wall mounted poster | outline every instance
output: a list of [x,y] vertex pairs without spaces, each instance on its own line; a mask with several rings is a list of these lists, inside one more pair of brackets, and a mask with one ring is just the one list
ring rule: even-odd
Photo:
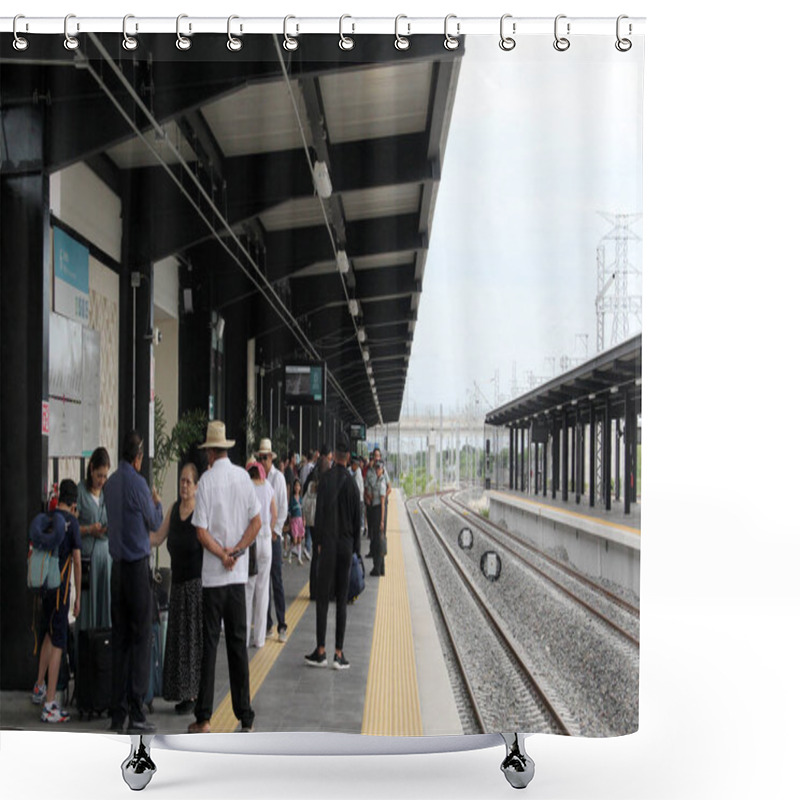
[[76,241],[58,227],[54,227],[53,236],[54,256],[53,260],[54,282],[54,310],[59,313],[84,325],[88,325],[89,317],[89,252],[87,248]]
[[82,449],[83,456],[88,458],[92,452],[100,443],[100,335],[98,331],[84,327],[82,331],[82,426],[83,430]]

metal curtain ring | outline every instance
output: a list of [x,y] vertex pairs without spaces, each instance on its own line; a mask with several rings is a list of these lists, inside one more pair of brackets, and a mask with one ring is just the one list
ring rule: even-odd
[[[512,14],[505,14],[501,17],[500,24],[500,40],[499,45],[502,50],[507,51],[513,50],[516,45],[516,41],[511,37],[504,36],[504,24],[506,19],[512,18]],[[516,26],[513,22],[512,28],[512,32],[516,33]]]
[[[188,14],[179,14],[176,20],[176,36],[177,34],[176,47],[183,52],[191,48],[192,43],[190,39],[182,35],[180,31],[180,23],[183,18],[188,18]],[[189,30],[191,31],[191,24],[190,22]]]
[[[340,49],[347,51],[352,50],[355,44],[354,40],[350,37],[343,36],[343,23],[345,19],[352,19],[351,15],[345,14],[340,17],[339,30],[340,38],[339,45]],[[355,29],[354,23],[352,26],[352,33]]]
[[399,21],[402,19],[407,19],[407,15],[398,15],[395,20],[395,40],[394,45],[397,50],[406,51],[410,46],[410,40],[406,37],[410,36],[410,23],[407,23],[408,32],[406,36],[401,36],[399,33]]
[[[555,40],[553,45],[556,50],[563,52],[569,49],[571,42],[565,37],[559,36],[558,28],[559,20],[566,19],[566,15],[560,14],[556,16],[554,23],[554,34]],[[567,26],[567,34],[570,34],[570,24],[568,21]]]
[[[128,35],[127,30],[127,21],[130,19],[135,18],[133,14],[128,14],[123,17],[122,29],[123,39],[122,44],[123,48],[129,51],[135,50],[137,48],[139,43],[137,38]],[[138,30],[138,23],[136,26],[136,30]]]
[[[630,50],[632,46],[631,40],[627,38],[621,38],[620,33],[620,24],[623,19],[628,19],[628,15],[621,15],[617,18],[616,25],[616,37],[615,48],[621,52],[626,52]],[[632,32],[631,26],[629,23],[629,34]]]
[[[69,14],[65,16],[64,27],[64,47],[68,50],[77,50],[80,44],[78,39],[70,35],[68,31],[68,23],[71,18],[76,18],[76,14]],[[78,29],[79,31],[79,24]]]
[[444,30],[445,35],[444,44],[445,48],[452,51],[458,48],[459,44],[458,36],[460,31],[460,24],[457,22],[457,32],[456,37],[451,36],[448,31],[448,24],[450,19],[457,19],[457,15],[453,14],[449,14],[445,17]]
[[236,52],[242,49],[242,39],[233,36],[231,32],[231,24],[234,19],[239,19],[239,17],[235,15],[231,15],[228,19],[227,26],[227,32],[228,40],[226,45],[230,52]]
[[[286,51],[293,51],[297,49],[299,45],[298,39],[288,36],[288,24],[289,20],[297,19],[291,15],[287,15],[284,19],[284,39],[283,46]],[[299,25],[296,25],[296,35],[299,31]]]
[[[23,51],[27,49],[29,45],[28,40],[24,37],[18,35],[17,28],[17,20],[26,18],[20,14],[14,17],[13,22],[13,35],[14,39],[13,44],[14,49],[18,51]],[[27,22],[26,24],[26,31],[27,29]]]

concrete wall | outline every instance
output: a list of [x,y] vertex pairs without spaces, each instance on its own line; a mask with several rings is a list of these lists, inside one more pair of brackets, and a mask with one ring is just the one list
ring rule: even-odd
[[552,555],[555,551],[566,554],[569,564],[591,577],[607,579],[638,594],[640,586],[640,537],[599,521],[595,522],[565,513],[556,509],[535,505],[523,506],[517,502],[508,502],[490,494],[490,520],[525,538],[537,547]]
[[[50,178],[50,209],[58,219],[67,224],[114,260],[119,260],[121,236],[120,199],[84,164],[78,164],[53,174]],[[109,451],[112,472],[117,467],[118,419],[118,323],[119,279],[116,273],[90,254],[89,259],[89,328],[99,331],[101,347],[100,386],[100,432],[99,444]],[[78,481],[82,476],[79,458],[59,458],[58,463],[59,479],[68,478]],[[50,483],[54,480],[54,459],[50,459],[49,467]]]

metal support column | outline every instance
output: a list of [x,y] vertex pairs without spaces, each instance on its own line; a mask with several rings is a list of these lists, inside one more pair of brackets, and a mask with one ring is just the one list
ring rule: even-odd
[[562,474],[561,498],[564,502],[568,501],[569,465],[569,429],[566,410],[564,410],[562,417],[562,445],[563,461],[561,466]]
[[[43,432],[44,415],[49,397],[49,331],[51,299],[51,248],[49,177],[45,172],[44,153],[46,111],[44,104],[12,106],[2,111],[5,141],[15,142],[15,148],[3,151],[3,172],[0,176],[0,261],[2,265],[2,289],[0,293],[0,371],[4,380],[0,410],[0,438],[3,450],[0,496],[3,523],[0,532],[0,606],[4,609],[0,655],[0,688],[7,690],[29,690],[31,676],[36,674],[30,627],[33,616],[33,594],[27,587],[25,566],[28,548],[27,531],[32,517],[43,508],[47,498],[49,439]],[[32,65],[30,91],[34,93],[38,72]]]
[[552,499],[556,499],[559,486],[560,478],[561,444],[561,432],[558,423],[554,421],[551,447],[552,451],[551,484],[551,491]]
[[589,447],[590,451],[589,460],[589,506],[593,508],[595,504],[596,484],[597,477],[596,472],[597,441],[596,436],[597,432],[595,408],[593,404],[590,407],[590,420],[589,424],[590,432],[590,438]]
[[606,403],[604,411],[603,432],[603,461],[602,465],[603,479],[603,494],[606,511],[611,510],[611,413],[610,398],[606,398]]
[[575,492],[575,502],[580,506],[581,498],[583,491],[583,426],[576,411],[575,420],[575,442],[574,446],[575,454],[575,464],[573,468],[575,475],[575,483],[572,485]]
[[512,426],[509,429],[509,489],[514,490],[514,465],[513,467],[514,459],[514,430]]
[[614,484],[615,488],[614,492],[616,501],[620,501],[620,495],[621,477],[620,472],[622,459],[621,448],[621,441],[625,433],[620,428],[620,421],[616,420],[615,425],[616,429],[615,444],[616,457],[615,458],[615,477]]
[[625,458],[624,487],[624,514],[630,514],[631,506],[635,499],[635,484],[637,437],[637,424],[634,401],[629,391],[625,396]]

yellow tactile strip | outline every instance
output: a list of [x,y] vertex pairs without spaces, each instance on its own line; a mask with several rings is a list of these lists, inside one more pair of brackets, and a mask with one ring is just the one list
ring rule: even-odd
[[393,498],[389,505],[387,532],[388,555],[385,561],[385,577],[368,579],[379,582],[376,613],[366,690],[362,734],[392,736],[422,736],[423,732],[412,631],[410,610],[397,509],[398,499]]
[[[280,654],[284,645],[275,638],[266,640],[264,647],[260,648],[250,661],[250,697],[254,697]],[[215,711],[210,721],[211,733],[223,733],[235,731],[238,725],[238,721],[233,712],[230,692],[228,692]],[[288,628],[287,633],[287,641],[305,612],[310,602],[309,586],[307,583],[301,590],[297,597],[287,610],[285,620]]]

